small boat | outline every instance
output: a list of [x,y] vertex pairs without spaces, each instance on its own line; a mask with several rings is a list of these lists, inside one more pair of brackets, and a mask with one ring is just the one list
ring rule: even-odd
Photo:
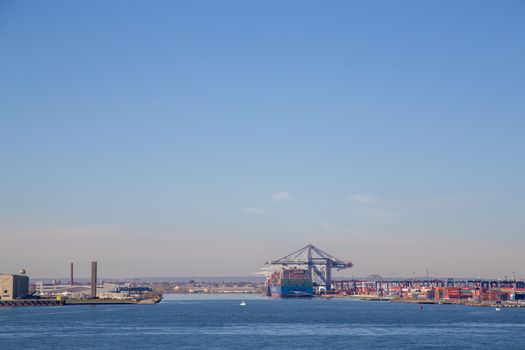
[[495,307],[495,311],[501,311],[501,308],[499,307]]
[[245,301],[241,301],[240,306],[246,306],[246,305]]

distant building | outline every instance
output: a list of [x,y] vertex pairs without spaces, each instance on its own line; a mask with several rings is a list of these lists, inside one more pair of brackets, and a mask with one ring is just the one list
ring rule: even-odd
[[27,295],[29,292],[29,277],[24,275],[0,274],[0,300],[12,300]]
[[35,290],[39,296],[52,297],[60,295],[65,296],[77,298],[86,298],[90,296],[90,285],[80,285],[70,286],[70,284],[47,284],[42,281],[35,281]]

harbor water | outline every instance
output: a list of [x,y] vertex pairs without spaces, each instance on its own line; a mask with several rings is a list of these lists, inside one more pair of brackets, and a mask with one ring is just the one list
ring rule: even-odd
[[[448,349],[452,348],[471,349],[488,348],[525,349],[525,309],[503,309],[497,313],[493,308],[472,307],[457,305],[426,305],[421,309],[419,305],[339,299],[273,299],[257,297],[223,296],[168,296],[159,305],[110,305],[0,308],[0,349],[226,349],[387,349],[392,348],[415,349]],[[246,306],[239,305],[244,299]]]

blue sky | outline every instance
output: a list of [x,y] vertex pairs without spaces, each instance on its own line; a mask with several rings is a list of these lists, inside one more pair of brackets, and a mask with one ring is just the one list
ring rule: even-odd
[[33,276],[66,275],[70,259],[83,264],[98,258],[108,275],[247,275],[268,259],[279,257],[310,242],[335,255],[353,259],[356,267],[350,274],[424,274],[427,267],[441,275],[507,275],[525,265],[519,246],[524,244],[525,174],[524,108],[525,78],[525,5],[519,1],[263,1],[186,1],[0,1],[0,239],[0,265],[9,272],[25,266]]

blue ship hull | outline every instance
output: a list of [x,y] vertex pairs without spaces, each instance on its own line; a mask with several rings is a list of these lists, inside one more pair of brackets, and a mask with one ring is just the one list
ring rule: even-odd
[[309,286],[300,287],[294,286],[286,286],[271,285],[270,288],[271,296],[274,297],[288,298],[303,297],[313,297],[313,287]]

